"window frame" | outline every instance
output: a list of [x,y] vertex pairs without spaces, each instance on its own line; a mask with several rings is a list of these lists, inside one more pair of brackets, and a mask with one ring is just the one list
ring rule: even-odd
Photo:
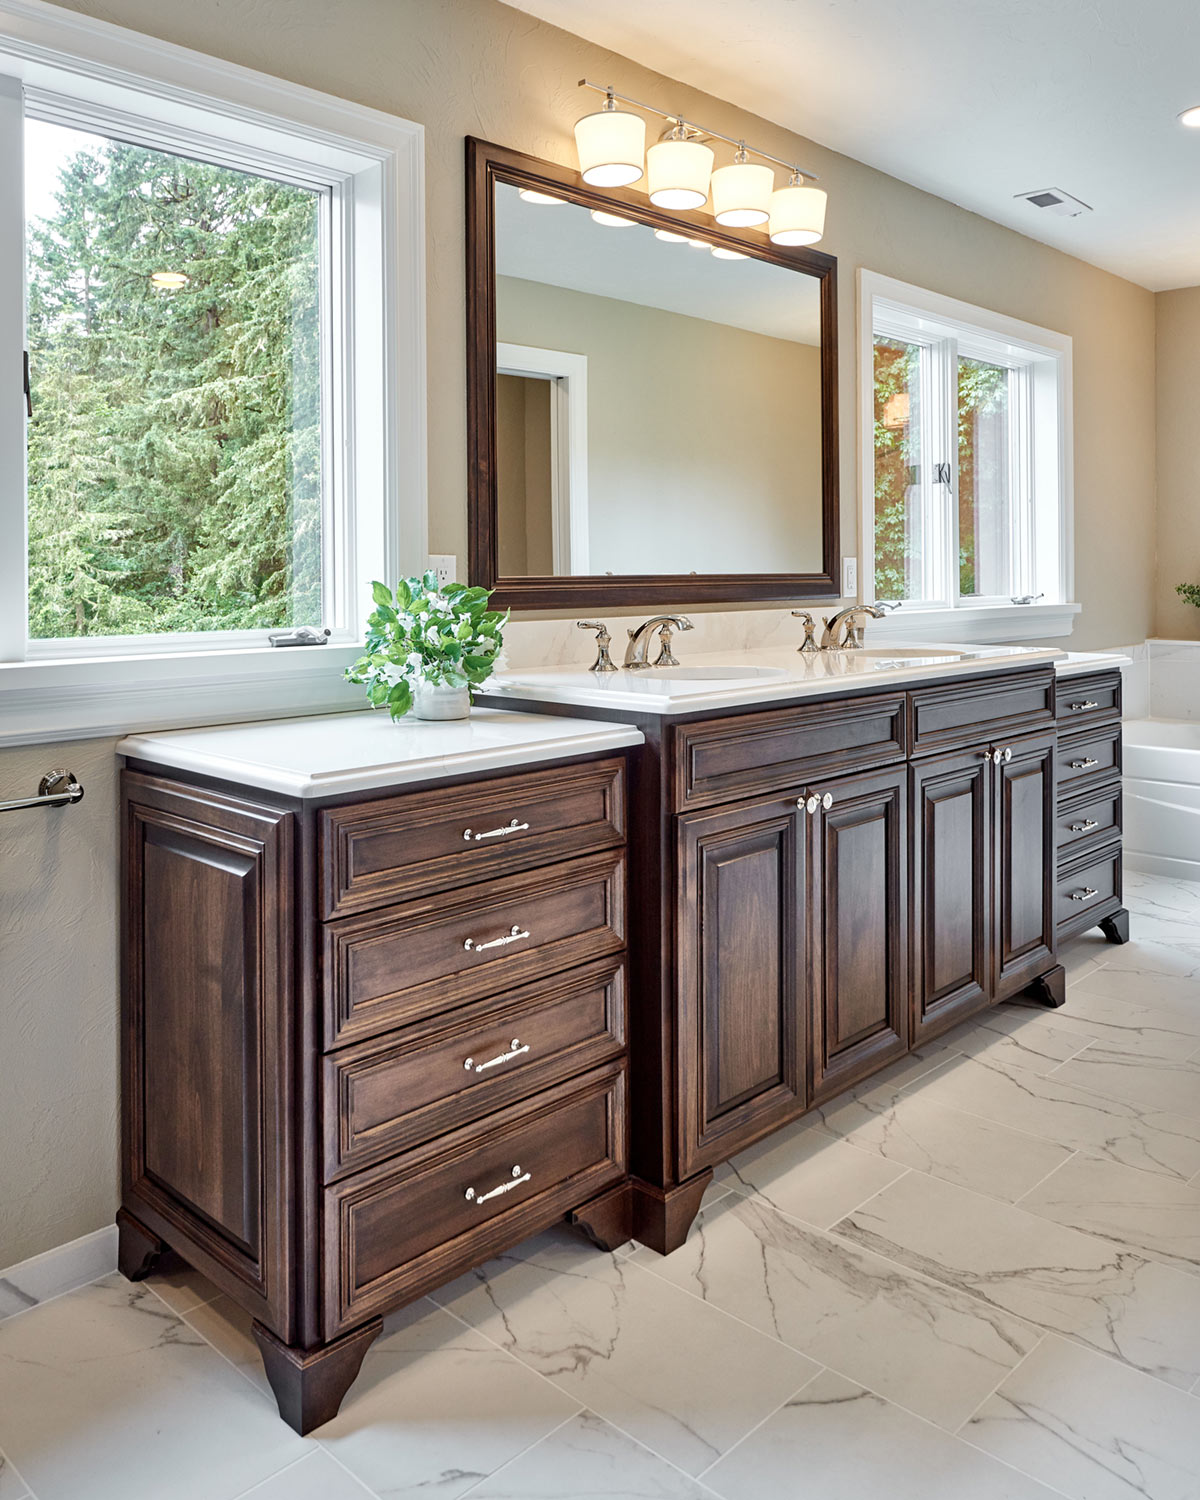
[[0,349],[24,349],[24,201],[21,157],[2,147],[29,114],[316,187],[329,195],[322,272],[337,295],[322,298],[322,391],[329,422],[324,450],[330,483],[323,482],[323,599],[330,640],[325,647],[283,651],[268,646],[265,630],[28,641],[26,592],[25,419],[21,400],[0,401],[0,496],[0,744],[42,737],[30,721],[31,695],[44,699],[71,681],[79,708],[47,737],[115,732],[136,724],[195,723],[230,717],[231,688],[253,684],[239,718],[354,706],[360,699],[339,677],[358,650],[374,577],[421,571],[427,556],[423,126],[33,0],[0,0]]
[[[874,412],[874,344],[877,334],[940,349],[942,358],[922,362],[922,395],[934,405],[935,443],[954,457],[949,494],[937,497],[930,479],[937,452],[922,463],[921,524],[940,538],[930,557],[923,554],[924,594],[871,626],[874,636],[933,638],[950,634],[962,641],[1030,639],[1069,635],[1080,606],[1074,602],[1073,543],[1072,338],[863,269],[859,273],[859,397],[860,478],[859,557],[865,597],[872,597],[875,577]],[[957,435],[946,426],[956,408],[953,389],[940,388],[957,372],[959,357],[1001,364],[1017,372],[1018,397],[1010,430],[1010,463],[1027,500],[1013,509],[1011,543],[1019,552],[1026,580],[1019,590],[1045,594],[1043,602],[1015,606],[1010,596],[959,595]]]

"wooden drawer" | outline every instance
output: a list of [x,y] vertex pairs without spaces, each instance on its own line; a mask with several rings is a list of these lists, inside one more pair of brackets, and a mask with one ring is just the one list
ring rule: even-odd
[[1056,818],[1056,841],[1060,862],[1074,857],[1080,849],[1107,842],[1120,835],[1122,824],[1122,790],[1120,781],[1111,781],[1102,787],[1085,788],[1080,796],[1060,797]]
[[985,681],[963,681],[913,691],[909,696],[913,736],[912,756],[917,757],[940,751],[976,747],[981,750],[1016,737],[1050,728],[1054,725],[1054,673],[1049,667],[1006,674],[996,673]]
[[543,1092],[480,1123],[327,1189],[324,1195],[324,1335],[327,1339],[378,1311],[420,1295],[544,1227],[626,1175],[625,1075],[623,1062]]
[[1061,733],[1073,733],[1077,728],[1119,718],[1121,713],[1121,674],[1118,669],[1107,672],[1095,673],[1059,679],[1056,683],[1056,713]]
[[480,1118],[524,1096],[607,1061],[623,1051],[625,1035],[624,969],[621,959],[588,965],[455,1012],[450,1025],[443,1019],[405,1028],[401,1034],[346,1048],[324,1058],[323,1126],[326,1182]]
[[1065,796],[1073,797],[1088,787],[1111,780],[1121,769],[1121,727],[1119,722],[1079,735],[1060,738],[1058,750],[1057,779],[1060,799]]
[[1056,907],[1057,932],[1060,939],[1093,926],[1103,917],[1120,905],[1121,889],[1122,850],[1120,844],[1112,844],[1063,865],[1058,872]]
[[906,741],[906,698],[902,695],[866,695],[849,701],[705,720],[677,727],[675,739],[675,793],[677,809],[703,807],[750,795],[802,789],[806,781],[824,775],[880,766],[904,758]]
[[464,786],[411,793],[322,811],[319,815],[321,914],[326,919],[387,905],[410,896],[454,888],[621,844],[625,837],[624,761],[618,757],[601,761],[550,767],[528,774],[500,777]]
[[507,990],[513,986],[622,950],[625,939],[624,853],[614,850],[394,907],[384,912],[341,919],[322,928],[326,1047],[331,1048]]

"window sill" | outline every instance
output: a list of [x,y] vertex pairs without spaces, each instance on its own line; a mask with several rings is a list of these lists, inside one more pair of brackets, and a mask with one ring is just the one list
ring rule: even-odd
[[0,747],[122,735],[138,730],[171,728],[350,710],[364,706],[363,689],[342,680],[341,672],[361,654],[361,644],[298,648],[261,647],[180,654],[145,654],[0,664]]
[[1081,606],[1075,602],[1042,604],[966,607],[954,609],[908,609],[902,606],[882,619],[868,622],[867,635],[871,642],[895,641],[985,643],[1007,643],[1028,640],[1043,640],[1070,636]]

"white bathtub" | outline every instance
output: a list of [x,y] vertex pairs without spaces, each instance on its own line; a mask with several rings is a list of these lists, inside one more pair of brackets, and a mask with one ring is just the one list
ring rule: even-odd
[[1126,720],[1123,727],[1124,817],[1125,862],[1128,867],[1161,874],[1200,880],[1200,721],[1161,719]]

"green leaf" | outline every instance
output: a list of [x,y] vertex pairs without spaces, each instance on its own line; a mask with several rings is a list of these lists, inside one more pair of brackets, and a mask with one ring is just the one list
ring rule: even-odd
[[412,599],[412,590],[408,580],[400,580],[397,585],[395,593],[396,605],[403,611],[407,609]]
[[388,694],[387,703],[391,716],[394,720],[400,718],[409,711],[412,705],[412,692],[409,684],[405,681],[394,685]]
[[393,601],[392,591],[381,581],[376,580],[371,583],[372,596],[376,605],[383,606],[391,605]]

